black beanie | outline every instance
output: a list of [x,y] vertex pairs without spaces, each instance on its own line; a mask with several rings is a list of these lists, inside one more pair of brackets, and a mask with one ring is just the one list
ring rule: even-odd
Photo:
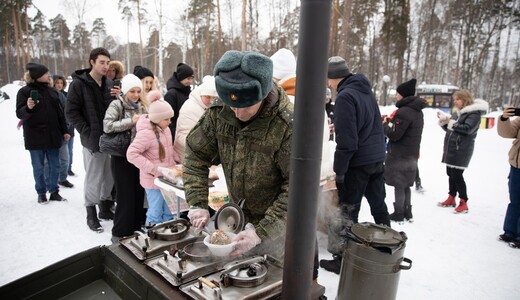
[[49,71],[47,67],[43,65],[31,62],[26,65],[26,68],[29,72],[30,77],[35,80],[39,78],[45,74]]
[[152,77],[153,79],[154,75],[153,72],[149,69],[138,65],[134,67],[134,69],[133,74],[137,76],[140,79],[142,79],[146,77]]
[[188,65],[183,63],[179,63],[177,66],[176,73],[176,77],[179,82],[185,79],[194,75],[194,72],[192,68]]
[[351,73],[347,66],[345,59],[339,56],[333,56],[328,59],[328,70],[327,75],[329,79],[335,79],[347,77],[352,74]]
[[397,92],[404,98],[406,97],[415,95],[416,90],[415,89],[416,83],[416,79],[414,78],[410,80],[403,83],[396,88]]

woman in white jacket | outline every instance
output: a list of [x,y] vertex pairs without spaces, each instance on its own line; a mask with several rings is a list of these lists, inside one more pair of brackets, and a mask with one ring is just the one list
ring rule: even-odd
[[190,94],[188,99],[181,108],[180,110],[176,128],[174,146],[175,152],[179,154],[181,164],[184,160],[185,145],[186,137],[212,102],[212,101],[218,97],[215,86],[215,80],[213,76],[205,76],[201,85],[197,86]]

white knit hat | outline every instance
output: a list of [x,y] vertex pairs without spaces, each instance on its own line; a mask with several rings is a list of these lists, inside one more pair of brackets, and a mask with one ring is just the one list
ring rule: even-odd
[[215,80],[214,76],[213,76],[208,75],[203,78],[202,82],[197,88],[200,92],[201,97],[202,96],[207,96],[218,97],[218,93],[217,93],[215,84]]
[[142,91],[143,88],[141,80],[135,75],[133,74],[128,74],[123,77],[123,78],[121,82],[121,90],[123,94],[125,94],[131,89],[135,87],[139,87]]
[[281,48],[275,53],[270,57],[273,62],[273,77],[279,80],[283,79],[289,76],[295,76],[296,72],[296,59],[294,55],[290,50],[285,48]]

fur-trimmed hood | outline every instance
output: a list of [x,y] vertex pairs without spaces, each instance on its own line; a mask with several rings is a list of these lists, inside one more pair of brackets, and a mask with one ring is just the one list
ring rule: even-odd
[[459,116],[465,113],[468,113],[476,111],[480,111],[482,115],[483,114],[486,114],[490,105],[485,100],[479,99],[475,99],[474,103],[465,107],[461,109],[456,109],[453,114],[457,114]]

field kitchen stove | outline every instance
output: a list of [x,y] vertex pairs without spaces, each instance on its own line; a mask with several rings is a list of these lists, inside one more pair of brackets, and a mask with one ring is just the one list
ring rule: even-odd
[[[280,263],[270,256],[256,256],[225,259],[213,257],[208,252],[208,256],[202,255],[208,250],[203,243],[195,242],[194,247],[178,251],[173,255],[165,251],[162,256],[145,261],[146,265],[154,270],[171,284],[179,287],[180,291],[194,299],[270,299],[275,298],[281,293],[283,273]],[[182,251],[191,251],[197,249],[190,255]],[[204,256],[205,260],[200,260]]]
[[[201,230],[190,226],[189,222],[183,219],[177,219],[158,224],[144,233],[135,231],[134,235],[119,240],[119,245],[127,250],[158,277],[177,290],[183,297],[200,300],[277,299],[281,297],[282,288],[283,270],[281,263],[269,255],[255,255],[232,257],[224,257],[214,256],[202,240],[209,234],[206,230]],[[215,215],[214,228],[237,234],[244,228],[244,215],[241,207],[242,201],[239,205],[232,203],[224,204]],[[312,299],[323,299],[324,288],[313,281],[312,285]]]
[[119,241],[120,245],[130,251],[138,259],[142,261],[146,259],[160,255],[164,251],[175,251],[181,249],[187,245],[204,238],[206,234],[205,232],[196,232],[194,228],[191,228],[190,223],[184,219],[176,219],[158,224],[145,233],[138,231],[134,232],[134,236],[125,237]]

